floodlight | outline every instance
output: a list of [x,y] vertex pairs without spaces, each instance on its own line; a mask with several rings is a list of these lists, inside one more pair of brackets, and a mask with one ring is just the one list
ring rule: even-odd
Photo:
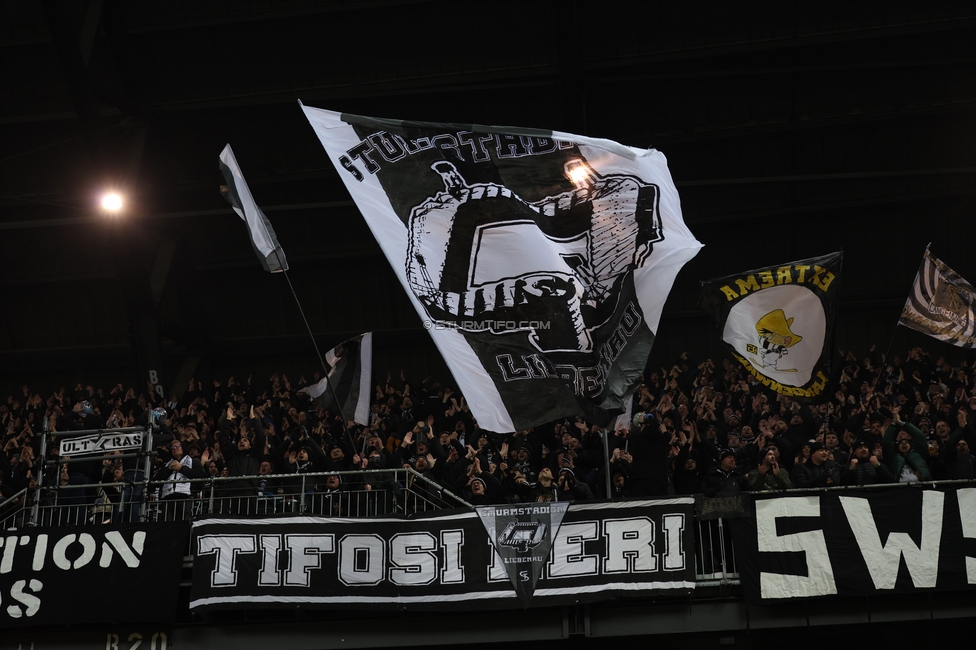
[[101,205],[103,209],[109,212],[118,213],[121,209],[123,204],[122,197],[118,194],[114,192],[109,192],[104,194],[101,200]]

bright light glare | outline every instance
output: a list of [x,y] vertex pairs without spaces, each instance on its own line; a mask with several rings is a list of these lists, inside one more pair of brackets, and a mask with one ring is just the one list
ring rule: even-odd
[[573,183],[577,184],[581,184],[585,180],[587,176],[587,169],[583,166],[579,166],[572,169],[569,173],[570,179]]
[[122,197],[116,193],[107,193],[102,198],[101,205],[103,209],[112,212],[118,212],[122,207]]
[[577,189],[584,189],[591,183],[591,171],[587,164],[580,160],[572,160],[565,165],[565,171],[567,176]]

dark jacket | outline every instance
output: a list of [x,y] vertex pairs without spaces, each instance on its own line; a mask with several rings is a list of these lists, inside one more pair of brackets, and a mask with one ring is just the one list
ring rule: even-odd
[[786,469],[780,466],[778,473],[774,474],[771,469],[764,474],[760,472],[758,467],[749,472],[747,476],[747,486],[750,491],[767,491],[792,489],[793,485]]
[[911,448],[906,454],[898,453],[896,440],[899,427],[893,424],[889,426],[883,437],[882,444],[884,460],[895,481],[899,481],[903,469],[908,466],[921,482],[932,480],[932,475],[927,463],[928,449],[927,442],[924,435],[920,430],[910,423],[906,423],[900,426],[911,435]]
[[840,468],[834,461],[826,460],[822,465],[817,465],[810,461],[796,465],[793,470],[792,479],[795,487],[801,488],[837,486],[841,484],[841,477]]
[[726,472],[719,467],[710,471],[705,480],[703,491],[705,496],[712,497],[720,497],[735,496],[741,494],[746,488],[746,478],[738,469],[734,469],[730,472]]

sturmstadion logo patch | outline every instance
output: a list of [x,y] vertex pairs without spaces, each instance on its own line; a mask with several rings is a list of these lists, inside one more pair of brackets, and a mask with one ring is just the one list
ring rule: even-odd
[[480,506],[476,510],[485,528],[498,559],[503,563],[523,608],[527,609],[543,566],[547,562],[553,539],[559,528],[569,503],[550,502],[543,504],[523,504],[508,506]]
[[518,553],[524,553],[544,542],[547,538],[548,526],[541,522],[510,522],[499,535],[496,541],[499,546],[514,548]]

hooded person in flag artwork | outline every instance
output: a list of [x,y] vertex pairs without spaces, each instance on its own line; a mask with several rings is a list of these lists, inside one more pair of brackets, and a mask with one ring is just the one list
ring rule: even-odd
[[679,199],[661,152],[628,148],[613,142],[548,131],[467,125],[412,123],[355,116],[302,107],[459,384],[482,428],[501,432],[527,428],[563,416],[584,412],[590,421],[604,423],[623,410],[641,376],[666,297],[680,268],[701,248],[682,221]]
[[837,299],[842,252],[750,271],[703,282],[700,305],[717,322],[723,340],[735,358],[763,384],[778,393],[804,399],[816,400],[823,392],[828,382],[829,340]]

